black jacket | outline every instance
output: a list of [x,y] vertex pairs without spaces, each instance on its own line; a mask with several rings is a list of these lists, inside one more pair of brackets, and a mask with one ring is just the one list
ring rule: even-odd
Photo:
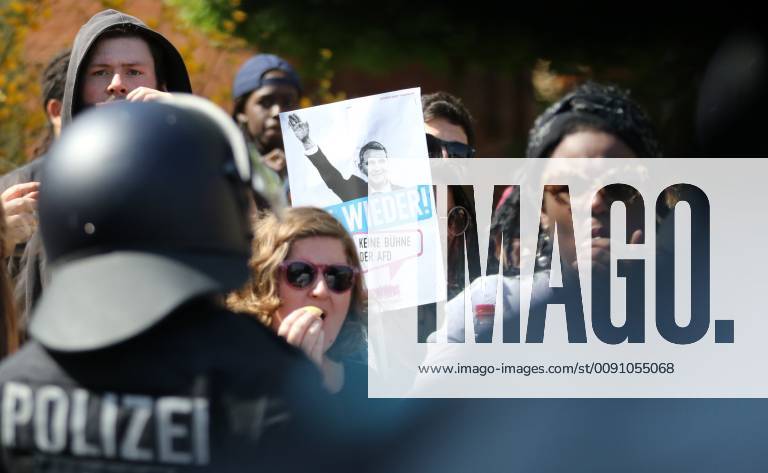
[[[319,374],[302,353],[287,344],[253,318],[228,312],[200,301],[182,308],[148,331],[125,342],[100,350],[70,353],[49,351],[34,340],[0,365],[0,418],[11,428],[4,431],[0,471],[188,471],[295,471],[317,456],[325,441],[319,437],[319,429],[328,426],[314,424],[318,413],[327,415],[332,404],[322,390]],[[290,454],[301,437],[304,456]]]
[[310,161],[315,167],[328,188],[333,192],[344,202],[368,196],[368,183],[360,177],[352,175],[345,180],[342,175],[328,160],[320,148],[317,152],[307,156]]

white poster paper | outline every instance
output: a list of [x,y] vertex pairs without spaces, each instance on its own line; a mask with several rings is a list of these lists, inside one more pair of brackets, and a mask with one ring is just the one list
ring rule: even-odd
[[445,284],[442,276],[442,264],[421,105],[420,89],[414,88],[287,112],[280,115],[287,162],[292,206],[320,206],[336,217],[352,235],[358,247],[369,293],[369,305],[379,310],[392,310],[440,301],[445,298]]

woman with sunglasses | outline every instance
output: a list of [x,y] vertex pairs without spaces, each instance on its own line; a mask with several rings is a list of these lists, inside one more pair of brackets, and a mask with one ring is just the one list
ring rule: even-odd
[[252,314],[292,345],[302,350],[321,370],[326,388],[332,393],[338,393],[350,385],[349,378],[367,372],[365,349],[366,330],[365,319],[367,295],[355,245],[349,234],[335,218],[321,209],[305,207],[287,209],[279,219],[272,213],[261,214],[254,223],[253,254],[249,264],[252,272],[252,279],[245,287],[229,296],[227,302],[231,309]]

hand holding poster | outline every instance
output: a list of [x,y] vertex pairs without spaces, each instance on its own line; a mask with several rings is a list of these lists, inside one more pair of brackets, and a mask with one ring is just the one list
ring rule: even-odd
[[350,100],[281,114],[292,202],[294,206],[310,205],[324,208],[338,219],[353,236],[357,244],[369,292],[369,302],[382,310],[391,310],[444,300],[444,285],[439,245],[419,89],[409,89],[401,91]]

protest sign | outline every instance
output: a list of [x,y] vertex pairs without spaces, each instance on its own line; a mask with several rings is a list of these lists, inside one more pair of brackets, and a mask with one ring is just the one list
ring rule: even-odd
[[391,310],[444,300],[445,283],[442,277],[442,263],[419,89],[414,88],[287,112],[280,115],[287,162],[292,204],[296,206],[315,206],[323,208],[336,217],[352,235],[357,245],[369,292],[369,303],[382,310]]

